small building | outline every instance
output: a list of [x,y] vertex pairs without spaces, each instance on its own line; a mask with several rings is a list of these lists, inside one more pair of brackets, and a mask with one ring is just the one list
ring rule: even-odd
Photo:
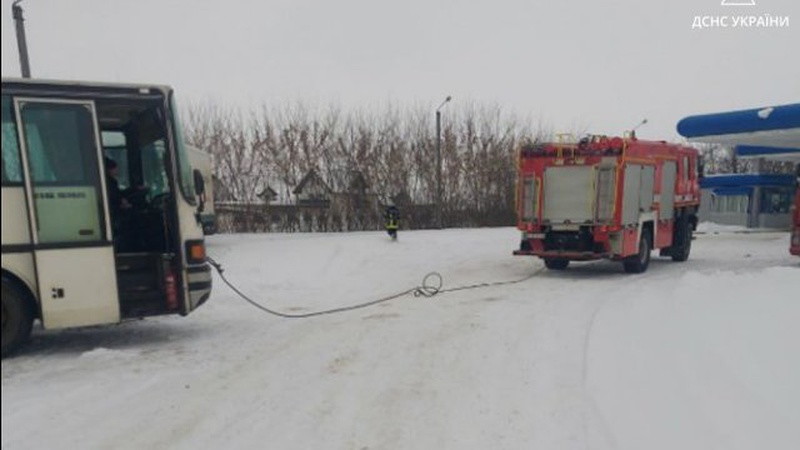
[[791,225],[791,211],[795,190],[795,179],[794,175],[774,174],[726,174],[707,176],[701,180],[701,204],[699,214],[700,220],[729,225],[736,225],[754,228],[788,229]]
[[261,200],[266,204],[270,204],[276,202],[278,199],[278,193],[268,185],[259,191],[256,195]]
[[313,168],[305,175],[293,191],[296,197],[296,205],[301,206],[328,208],[330,205],[332,190],[318,174]]

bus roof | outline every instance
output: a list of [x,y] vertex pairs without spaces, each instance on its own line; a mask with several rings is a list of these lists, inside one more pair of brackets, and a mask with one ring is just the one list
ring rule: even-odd
[[64,89],[72,91],[78,91],[95,90],[103,93],[134,94],[153,94],[155,90],[160,95],[167,96],[173,90],[169,85],[151,84],[119,83],[90,81],[66,80],[39,79],[19,78],[7,78],[3,77],[2,82],[4,91],[7,87],[17,87],[24,91],[27,88],[31,88],[59,90]]

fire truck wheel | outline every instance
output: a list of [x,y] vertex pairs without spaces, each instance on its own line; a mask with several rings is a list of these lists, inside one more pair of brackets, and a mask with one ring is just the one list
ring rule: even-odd
[[544,262],[546,267],[551,270],[563,270],[567,268],[570,262],[569,260],[565,259],[552,258],[548,258],[544,260]]
[[2,282],[2,358],[4,358],[14,352],[29,339],[31,332],[34,316],[33,311],[26,296],[20,290],[13,281],[3,277]]
[[688,260],[691,248],[692,234],[692,225],[687,222],[684,226],[683,232],[681,234],[682,238],[679,246],[674,247],[672,251],[671,257],[673,261],[678,262],[683,262]]
[[647,270],[650,260],[650,255],[652,247],[652,239],[650,229],[644,229],[641,235],[638,254],[627,258],[623,261],[624,270],[629,273],[642,273]]

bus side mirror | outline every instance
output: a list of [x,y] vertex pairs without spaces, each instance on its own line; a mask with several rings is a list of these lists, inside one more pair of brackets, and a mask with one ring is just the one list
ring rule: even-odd
[[195,193],[198,199],[198,212],[202,212],[204,210],[205,196],[205,184],[204,180],[200,171],[194,168],[193,173]]

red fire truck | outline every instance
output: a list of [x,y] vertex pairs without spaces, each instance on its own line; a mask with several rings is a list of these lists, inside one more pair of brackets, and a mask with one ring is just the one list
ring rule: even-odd
[[693,231],[696,227],[700,195],[698,179],[698,151],[692,148],[659,141],[639,140],[633,134],[623,137],[590,136],[577,142],[541,143],[526,145],[521,148],[518,161],[517,191],[518,229],[522,232],[520,248],[513,254],[537,256],[543,259],[548,269],[564,270],[572,260],[583,261],[604,258],[622,262],[626,272],[641,273],[647,269],[652,249],[660,249],[661,256],[670,256],[675,261],[686,261],[689,256]]
[[797,182],[793,212],[793,221],[790,245],[790,253],[793,255],[800,256],[800,164],[798,164],[796,173],[797,177]]

